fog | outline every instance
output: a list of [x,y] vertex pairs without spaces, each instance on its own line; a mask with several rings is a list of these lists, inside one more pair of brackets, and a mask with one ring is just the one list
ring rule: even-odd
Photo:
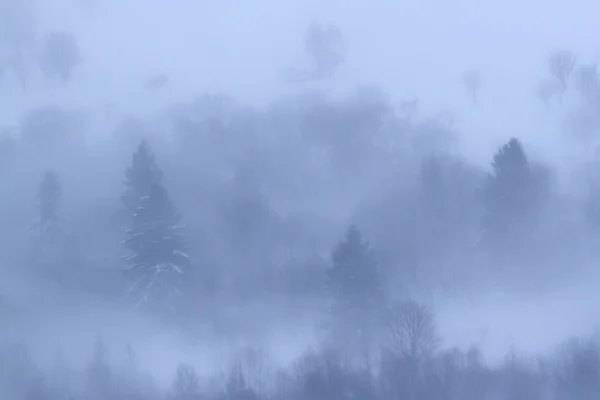
[[588,1],[515,2],[350,0],[230,1],[0,0],[0,395],[4,399],[399,399],[592,399],[600,395],[599,288],[600,232],[599,74],[600,41],[596,36],[598,6]]

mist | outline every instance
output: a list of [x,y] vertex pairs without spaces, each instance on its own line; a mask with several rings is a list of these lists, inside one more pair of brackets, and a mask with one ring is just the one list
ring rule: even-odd
[[600,79],[597,68],[600,44],[595,38],[597,6],[586,0],[518,3],[357,1],[204,1],[0,0],[0,363],[0,395],[7,399],[387,399],[410,400],[470,398],[591,399],[600,394],[599,294],[600,186],[599,132]]

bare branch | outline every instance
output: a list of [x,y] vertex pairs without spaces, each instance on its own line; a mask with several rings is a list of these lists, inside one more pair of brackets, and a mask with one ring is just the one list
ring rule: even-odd
[[388,312],[388,316],[386,320],[389,336],[391,350],[397,352],[401,355],[412,360],[417,361],[430,356],[432,352],[436,349],[439,343],[434,317],[428,308],[422,305],[412,301],[408,301],[393,305]]
[[567,89],[569,79],[577,63],[577,57],[572,51],[566,50],[560,50],[555,52],[549,57],[548,64],[549,72],[560,82],[563,92]]
[[578,69],[576,78],[577,88],[581,94],[588,102],[592,103],[598,100],[600,92],[600,76],[599,78],[596,64],[582,65]]
[[197,395],[200,393],[200,377],[196,371],[192,366],[185,364],[180,364],[177,369],[176,375],[172,387],[172,397],[174,400],[190,398],[190,396]]

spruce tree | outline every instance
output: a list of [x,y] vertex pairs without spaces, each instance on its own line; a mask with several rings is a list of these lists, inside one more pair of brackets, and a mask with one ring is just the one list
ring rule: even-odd
[[141,198],[148,196],[154,184],[162,184],[162,173],[156,164],[155,157],[146,141],[142,140],[135,151],[132,156],[132,164],[126,169],[124,183],[126,187],[125,191],[121,194],[121,201],[124,207],[124,213],[128,219],[137,209],[140,203]]
[[155,183],[152,187],[149,195],[141,198],[138,208],[133,215],[131,228],[126,232],[126,238],[123,243],[130,253],[124,258],[128,264],[126,272],[131,283],[129,291],[137,305],[145,305],[156,311],[162,311],[175,312],[184,290],[183,283],[190,270],[190,263],[187,253],[187,245],[183,232],[183,227],[178,225],[179,217],[172,204],[166,191],[162,185]]
[[492,163],[492,172],[488,174],[483,187],[483,204],[484,208],[483,229],[484,237],[488,243],[516,254],[515,250],[522,245],[526,246],[525,238],[535,226],[544,197],[548,194],[547,180],[542,169],[538,168],[530,163],[519,140],[513,137],[509,142],[502,146],[494,156]]
[[30,229],[33,233],[35,242],[44,254],[48,249],[59,237],[63,232],[62,220],[58,210],[62,194],[62,186],[55,172],[51,171],[47,171],[44,175],[38,193],[38,217]]
[[37,196],[38,203],[36,220],[29,228],[32,236],[31,241],[31,247],[27,253],[26,259],[29,266],[35,268],[37,273],[43,273],[53,280],[68,280],[73,278],[72,270],[74,266],[80,267],[83,262],[74,236],[69,230],[59,210],[62,196],[62,185],[56,173],[48,170],[44,175],[39,188]]
[[347,231],[344,238],[334,249],[332,253],[332,265],[327,272],[331,293],[333,297],[332,315],[336,329],[343,329],[346,337],[355,344],[363,345],[370,340],[372,330],[376,325],[378,312],[383,305],[384,296],[383,294],[381,278],[374,252],[368,242],[364,241],[358,228],[352,224]]

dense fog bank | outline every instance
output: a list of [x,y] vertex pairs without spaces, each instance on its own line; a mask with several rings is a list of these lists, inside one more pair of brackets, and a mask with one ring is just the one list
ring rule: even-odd
[[600,396],[600,357],[598,303],[600,220],[600,161],[598,149],[600,86],[594,44],[582,40],[596,23],[559,1],[545,7],[546,14],[510,11],[515,5],[494,5],[493,19],[467,0],[460,6],[392,4],[387,0],[358,4],[260,1],[251,7],[234,4],[93,1],[0,1],[0,396],[4,399],[178,399],[395,399],[399,400],[508,399],[591,399]]

